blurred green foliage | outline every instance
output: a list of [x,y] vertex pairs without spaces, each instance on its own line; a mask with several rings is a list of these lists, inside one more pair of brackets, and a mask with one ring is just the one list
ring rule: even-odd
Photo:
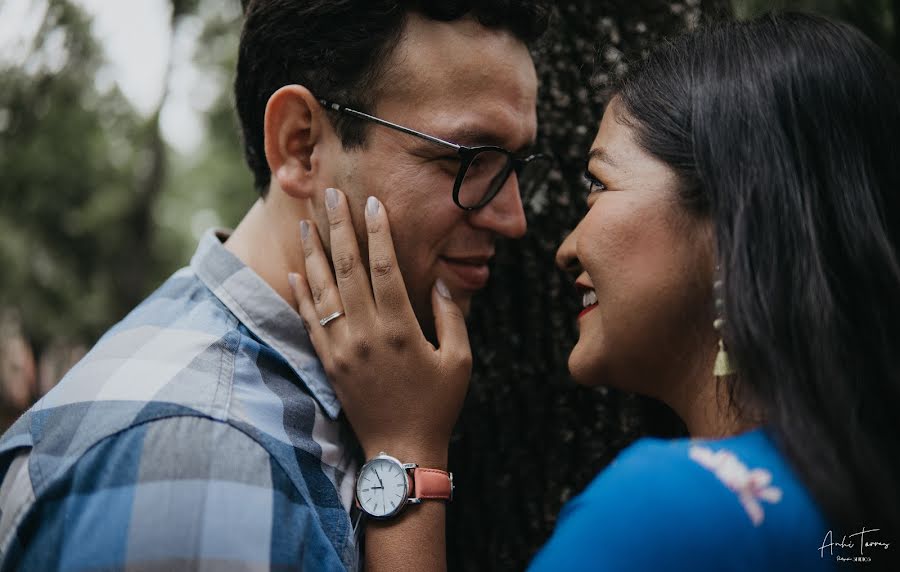
[[204,116],[208,134],[199,150],[185,157],[164,142],[159,123],[166,97],[148,117],[140,115],[118,89],[99,90],[97,79],[106,60],[86,14],[70,0],[49,0],[33,9],[43,13],[42,22],[23,58],[0,68],[0,254],[0,310],[13,309],[21,317],[26,333],[38,350],[58,340],[90,343],[148,294],[165,276],[186,263],[195,242],[194,230],[200,224],[234,225],[254,199],[249,175],[243,165],[230,103],[229,76],[236,55],[240,10],[237,0],[224,10],[222,2],[192,0],[171,2],[171,26],[176,30],[190,19],[203,28],[195,61],[215,81],[219,94]]
[[135,203],[134,190],[140,174],[148,168],[147,126],[118,91],[98,93],[92,81],[102,62],[102,55],[90,33],[90,23],[82,12],[67,1],[51,1],[29,55],[17,66],[2,71],[0,98],[0,115],[3,119],[0,134],[0,269],[0,306],[17,308],[24,317],[27,332],[42,342],[58,335],[76,337],[95,336],[121,310],[118,269],[123,259],[122,244],[129,242],[128,218]]

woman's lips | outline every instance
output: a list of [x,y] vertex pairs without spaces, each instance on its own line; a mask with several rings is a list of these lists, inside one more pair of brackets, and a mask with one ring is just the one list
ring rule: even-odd
[[490,270],[487,263],[487,259],[465,259],[441,257],[441,260],[444,264],[455,276],[460,287],[465,290],[479,290],[485,287],[488,281],[490,274]]
[[596,292],[593,287],[583,282],[576,281],[576,289],[581,295],[581,301],[583,309],[578,316],[579,319],[598,306],[598,298]]
[[597,303],[591,305],[586,307],[579,313],[578,317],[579,319],[588,313],[592,310],[598,307]]

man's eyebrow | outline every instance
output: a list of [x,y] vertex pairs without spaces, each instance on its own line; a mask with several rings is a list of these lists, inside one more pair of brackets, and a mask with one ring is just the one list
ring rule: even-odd
[[610,155],[608,151],[603,148],[594,148],[590,150],[588,157],[588,163],[596,159],[602,162],[615,168],[618,167],[616,160]]
[[[506,148],[508,140],[498,133],[487,130],[479,126],[464,125],[444,131],[442,135],[436,135],[447,141],[454,143],[471,147],[482,146],[496,146]],[[508,149],[516,154],[526,151],[534,147],[536,143],[533,139],[516,149]]]

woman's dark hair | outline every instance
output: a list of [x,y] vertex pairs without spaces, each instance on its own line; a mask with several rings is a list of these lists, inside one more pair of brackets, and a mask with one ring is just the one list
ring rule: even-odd
[[[524,42],[531,43],[540,37],[548,25],[549,7],[541,0],[487,0],[483,1],[449,0],[429,1],[409,0],[242,0],[245,18],[241,36],[234,91],[236,108],[242,130],[245,159],[253,173],[257,190],[264,196],[268,188],[271,175],[264,153],[263,128],[266,105],[272,94],[285,85],[302,84],[319,97],[327,97],[361,110],[370,109],[374,105],[384,67],[400,37],[407,14],[417,12],[432,20],[451,21],[470,16],[486,27],[509,30]],[[366,124],[336,113],[333,117],[336,130],[345,148],[353,148],[365,144]]]
[[[726,327],[724,338],[740,372],[728,388],[731,405],[744,415],[752,406],[832,524],[836,541],[863,528],[880,530],[881,540],[899,542],[900,518],[900,267],[898,261],[900,218],[900,70],[891,59],[854,27],[812,15],[788,13],[767,15],[751,21],[716,23],[664,45],[625,77],[615,92],[642,148],[669,164],[680,175],[682,199],[690,212],[710,217],[715,227],[717,256],[723,274]],[[900,556],[900,543],[873,556],[873,565]]]

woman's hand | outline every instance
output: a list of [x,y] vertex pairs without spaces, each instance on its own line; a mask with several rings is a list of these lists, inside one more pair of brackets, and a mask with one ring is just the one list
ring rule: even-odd
[[[303,318],[316,351],[368,459],[383,451],[403,460],[437,468],[445,466],[450,434],[461,409],[471,372],[471,355],[464,319],[445,286],[440,280],[432,288],[432,301],[439,347],[435,347],[425,339],[411,305],[396,260],[387,213],[377,198],[368,198],[365,217],[368,233],[369,269],[363,266],[346,199],[342,192],[328,189],[328,214],[334,276],[313,221],[302,221],[301,230],[307,275],[291,274],[290,280]],[[321,326],[321,320],[341,310],[344,314]]]

